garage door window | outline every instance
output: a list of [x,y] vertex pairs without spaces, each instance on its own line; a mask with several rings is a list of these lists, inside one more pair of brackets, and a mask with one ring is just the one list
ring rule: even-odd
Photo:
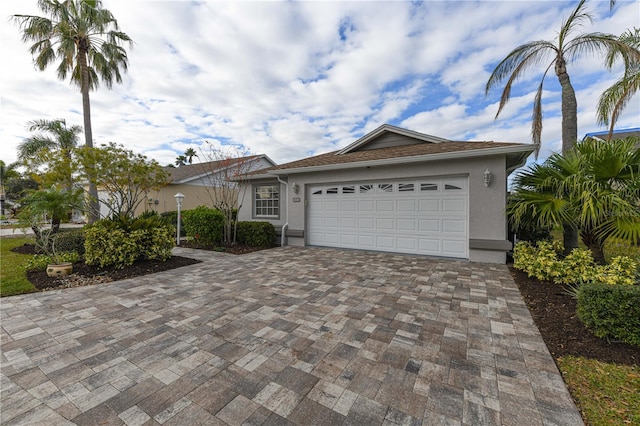
[[279,187],[275,184],[268,185],[256,185],[254,188],[254,211],[255,217],[268,217],[275,218],[279,217]]

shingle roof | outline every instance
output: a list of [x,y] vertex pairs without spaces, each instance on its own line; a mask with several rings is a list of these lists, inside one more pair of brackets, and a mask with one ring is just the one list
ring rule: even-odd
[[[219,160],[217,161],[212,161],[203,163],[187,164],[177,167],[173,167],[167,166],[163,169],[169,173],[169,181],[172,183],[179,183],[208,174],[222,168],[224,164],[228,160]],[[259,157],[261,155],[250,155],[252,156],[243,157],[242,160],[247,160]]]
[[280,170],[304,168],[304,167],[325,166],[398,158],[469,151],[496,148],[530,146],[532,150],[536,147],[532,145],[519,143],[496,142],[454,141],[449,142],[435,143],[420,143],[416,144],[350,152],[337,155],[339,151],[335,151],[299,160],[260,170],[256,173],[262,174]]

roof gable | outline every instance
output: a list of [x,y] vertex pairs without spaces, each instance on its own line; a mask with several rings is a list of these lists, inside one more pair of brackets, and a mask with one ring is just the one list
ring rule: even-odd
[[385,148],[420,144],[425,143],[435,143],[448,142],[449,140],[442,138],[401,128],[387,124],[384,124],[371,132],[363,136],[351,144],[341,150],[337,151],[334,155],[342,155],[353,152]]
[[[220,160],[202,163],[188,164],[177,167],[165,167],[164,169],[169,173],[170,177],[169,179],[171,184],[179,184],[191,182],[200,178],[219,172],[228,167],[234,166],[229,164],[229,159]],[[248,161],[255,162],[263,160],[270,164],[271,167],[277,165],[267,155],[261,154],[263,155],[253,155],[236,159],[241,162]]]

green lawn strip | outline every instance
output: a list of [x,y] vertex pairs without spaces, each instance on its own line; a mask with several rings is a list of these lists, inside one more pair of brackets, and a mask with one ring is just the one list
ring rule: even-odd
[[640,425],[640,367],[605,363],[580,357],[568,356],[559,358],[557,361],[566,383],[570,391],[580,408],[586,421],[590,426],[611,425]]
[[37,289],[27,280],[25,268],[25,264],[31,257],[31,255],[18,254],[11,251],[12,248],[22,245],[28,242],[32,242],[33,238],[0,238],[0,296],[7,296],[33,292]]

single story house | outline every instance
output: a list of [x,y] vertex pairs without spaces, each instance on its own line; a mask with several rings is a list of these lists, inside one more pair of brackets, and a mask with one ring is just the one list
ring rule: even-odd
[[139,208],[139,213],[145,210],[153,210],[159,213],[177,210],[177,204],[174,197],[178,192],[184,195],[181,209],[186,210],[203,205],[212,206],[212,199],[220,195],[221,188],[233,189],[228,182],[234,176],[251,172],[277,165],[267,156],[263,154],[236,158],[232,158],[193,164],[187,164],[177,167],[163,167],[169,173],[169,184],[156,191],[151,191],[147,196],[147,200]]
[[507,176],[523,164],[536,147],[531,144],[491,142],[453,141],[385,124],[340,150],[260,170],[250,175],[240,191],[244,208],[239,211],[239,220],[269,221],[281,232],[283,244],[302,246],[321,246],[450,257],[480,262],[504,263],[511,244],[507,239],[507,222],[505,212],[507,193]]

